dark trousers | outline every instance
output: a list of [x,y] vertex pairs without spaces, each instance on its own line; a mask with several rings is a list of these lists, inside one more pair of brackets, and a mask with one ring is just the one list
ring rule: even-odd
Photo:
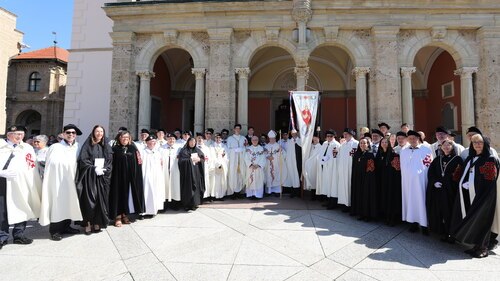
[[49,229],[49,233],[52,235],[56,233],[57,233],[61,234],[65,232],[65,230],[69,228],[71,224],[71,220],[67,219],[69,220],[65,220],[58,222],[54,223],[50,223]]
[[[4,181],[0,183],[0,242],[3,243],[7,241],[9,237],[9,227],[7,211],[6,194],[6,186],[4,178],[0,178],[0,181]],[[14,224],[13,233],[13,238],[20,238],[24,236],[24,231],[26,227],[26,222],[22,222],[20,223]]]

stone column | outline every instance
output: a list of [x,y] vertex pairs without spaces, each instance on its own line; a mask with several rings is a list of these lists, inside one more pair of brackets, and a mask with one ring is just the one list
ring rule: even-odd
[[238,76],[239,85],[238,90],[238,109],[237,113],[238,119],[238,123],[241,124],[243,132],[247,132],[248,126],[248,77],[250,73],[250,68],[236,68],[235,71]]
[[150,129],[151,113],[151,103],[150,86],[150,82],[151,78],[155,77],[154,72],[149,71],[137,71],[136,73],[140,78],[139,98],[138,119],[138,133],[143,128]]
[[402,121],[401,111],[400,76],[400,71],[398,61],[398,40],[399,26],[374,26],[371,31],[372,35],[373,57],[374,55],[373,65],[371,69],[370,81],[369,110],[369,123],[373,126],[382,121],[388,123],[389,125],[399,127]]
[[356,82],[356,117],[357,129],[359,133],[360,128],[364,127],[368,127],[367,108],[367,94],[366,75],[369,73],[370,69],[369,67],[355,67],[352,72],[355,76]]
[[203,133],[205,120],[205,101],[204,103],[205,97],[205,79],[206,68],[193,68],[191,73],[195,75],[195,96],[194,119],[194,133],[198,132]]
[[412,73],[416,72],[416,67],[401,67],[402,87],[402,93],[401,97],[402,101],[402,109],[403,123],[407,123],[412,130],[414,127],[413,100],[412,93]]
[[470,127],[475,125],[474,108],[474,96],[472,78],[472,74],[478,71],[478,67],[461,67],[453,73],[456,75],[460,75],[461,95],[461,114],[462,132],[463,142],[464,146],[468,146],[469,142],[466,136],[467,129]]
[[312,16],[312,12],[310,0],[294,0],[293,2],[292,19],[297,23],[298,27],[298,36],[299,45],[302,46],[306,44],[307,38],[307,22],[311,20]]
[[307,84],[307,82],[309,75],[309,67],[295,67],[294,70],[295,76],[296,74],[297,86],[297,90],[300,91],[304,91]]

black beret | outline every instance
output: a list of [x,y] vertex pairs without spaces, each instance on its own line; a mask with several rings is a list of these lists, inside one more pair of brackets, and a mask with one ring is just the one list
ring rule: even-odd
[[388,123],[382,122],[378,124],[379,129],[381,126],[384,126],[388,129],[392,128],[387,124]]
[[203,134],[199,132],[197,132],[196,135],[196,137],[201,136],[203,136]]
[[166,133],[165,136],[167,138],[171,137],[175,137],[176,136],[172,133]]
[[415,136],[419,138],[421,137],[419,133],[413,130],[409,130],[407,134],[407,136]]
[[457,134],[453,132],[452,131],[449,135],[453,137],[456,137],[457,135]]
[[401,131],[398,131],[396,134],[396,138],[398,136],[402,136],[407,137],[407,134]]
[[382,137],[384,137],[384,134],[378,129],[372,129],[372,133],[371,131],[372,134],[377,134],[381,136]]
[[65,131],[69,129],[73,129],[75,130],[77,135],[82,135],[82,132],[81,131],[76,125],[72,124],[67,124],[69,125],[65,125],[63,128],[63,131]]
[[334,130],[330,129],[331,130],[327,130],[325,133],[325,135],[331,135],[336,136],[336,132]]
[[142,129],[141,130],[141,134],[146,133],[146,134],[150,134],[149,130],[148,130],[144,128]]
[[476,127],[472,126],[473,127],[469,127],[467,130],[467,133],[474,132],[478,134],[481,134],[482,136],[482,132]]
[[166,133],[166,130],[162,128],[161,128],[157,130],[157,132],[161,132]]
[[188,134],[188,135],[192,136],[192,133],[189,131],[183,131],[182,134]]
[[149,135],[145,140],[146,142],[151,140],[155,140],[158,138],[153,134]]
[[370,138],[371,140],[371,134],[369,132],[365,132],[367,133],[364,133],[363,137],[366,138]]
[[451,133],[452,132],[443,126],[438,126],[440,127],[437,127],[435,132],[437,133],[438,132],[446,133],[446,134],[450,135]]
[[214,129],[212,128],[208,128],[204,131],[206,132],[210,132],[208,133],[214,134]]
[[229,130],[225,129],[223,129],[222,128],[221,133],[225,133],[223,132],[228,133],[229,133]]
[[22,131],[25,133],[27,133],[27,131],[26,127],[25,127],[21,125],[16,125],[8,127],[6,131],[7,133],[11,132]]
[[356,133],[353,129],[349,128],[345,128],[343,132],[349,133],[350,135],[355,136],[356,134]]
[[129,130],[125,127],[120,127],[118,131],[127,131]]

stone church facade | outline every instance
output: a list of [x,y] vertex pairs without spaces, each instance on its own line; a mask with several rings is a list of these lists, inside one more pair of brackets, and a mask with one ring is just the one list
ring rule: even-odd
[[[431,134],[436,126],[444,123],[463,136],[467,127],[476,125],[491,137],[496,147],[500,146],[500,133],[497,129],[500,124],[500,5],[495,1],[425,1],[425,5],[417,1],[399,0],[394,1],[314,0],[272,1],[199,1],[166,0],[133,2],[123,1],[105,3],[103,9],[107,17],[112,20],[111,45],[108,50],[111,55],[110,91],[102,94],[109,97],[109,130],[114,131],[124,125],[135,133],[139,128],[164,127],[169,130],[179,127],[201,131],[208,126],[220,130],[241,122],[245,130],[248,125],[257,126],[261,132],[280,126],[280,110],[287,109],[288,90],[320,90],[322,98],[320,124],[322,128],[375,127],[379,120],[391,124],[397,131],[402,122]],[[70,120],[82,112],[69,100],[69,109],[65,111],[65,119]],[[84,99],[75,92],[73,100]]]

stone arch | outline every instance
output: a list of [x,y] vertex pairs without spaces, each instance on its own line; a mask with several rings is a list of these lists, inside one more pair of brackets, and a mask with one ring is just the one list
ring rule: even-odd
[[439,47],[447,51],[452,56],[456,63],[457,68],[472,66],[478,66],[480,61],[478,53],[474,51],[474,48],[456,31],[447,31],[446,35],[441,40],[433,39],[429,31],[425,31],[418,32],[404,44],[398,58],[400,66],[413,66],[413,62],[419,50],[424,47],[431,46]]
[[298,60],[296,53],[296,45],[292,42],[280,36],[277,40],[268,40],[263,32],[252,32],[252,34],[242,45],[238,51],[233,64],[237,67],[249,67],[251,61],[254,55],[260,50],[267,47],[278,47],[283,49],[289,53],[292,57],[295,63],[297,64]]
[[191,34],[186,34],[182,33],[176,39],[168,38],[162,35],[153,35],[136,57],[135,62],[135,67],[137,71],[147,70],[152,71],[153,69],[154,63],[159,56],[166,50],[174,48],[179,48],[188,52],[193,59],[194,67],[208,67],[208,59],[203,45],[192,38]]
[[316,49],[320,47],[327,46],[332,46],[337,47],[345,51],[349,56],[354,63],[355,66],[371,66],[372,62],[371,55],[369,51],[363,45],[362,41],[357,38],[351,33],[339,32],[337,37],[331,40],[327,40],[322,34],[316,34],[308,44],[309,55]]
[[36,131],[40,132],[41,128],[42,115],[37,110],[31,109],[27,109],[18,114],[15,120],[15,124],[19,124],[25,126],[28,130],[28,134],[31,134],[31,132]]

